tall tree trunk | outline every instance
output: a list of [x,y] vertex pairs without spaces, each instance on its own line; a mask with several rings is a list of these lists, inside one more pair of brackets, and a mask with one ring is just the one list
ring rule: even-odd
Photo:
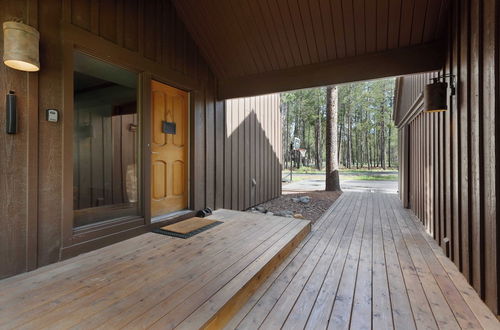
[[382,116],[381,124],[380,147],[380,161],[382,169],[385,169],[385,107],[383,103],[381,108]]
[[338,140],[337,141],[337,156],[338,154],[337,163],[340,164],[341,160],[345,168],[345,157],[342,152],[343,150],[342,146],[343,144],[343,129],[344,125],[342,122],[338,127],[339,132],[337,136]]
[[318,116],[316,124],[315,137],[316,157],[316,168],[320,171],[322,166],[321,151],[321,107],[318,107],[318,109],[317,116]]
[[370,161],[369,152],[368,135],[366,131],[365,134],[365,150],[366,156],[365,154],[368,169],[371,169],[371,165]]
[[337,130],[338,100],[338,90],[336,86],[328,86],[326,92],[326,113],[327,111],[326,125],[326,191],[341,191],[340,186],[340,182],[338,169]]
[[391,127],[389,124],[388,129],[388,161],[388,167],[391,168]]
[[286,119],[286,137],[285,148],[284,148],[286,156],[285,157],[285,168],[291,168],[292,165],[290,164],[291,160],[290,143],[290,134],[289,129],[290,125],[289,118],[289,107],[287,103],[285,103]]

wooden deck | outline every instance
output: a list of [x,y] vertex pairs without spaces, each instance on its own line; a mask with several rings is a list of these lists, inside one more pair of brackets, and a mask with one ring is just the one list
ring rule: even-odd
[[314,225],[311,233],[301,244],[258,290],[228,324],[226,328],[257,329],[303,329],[343,329],[347,328],[358,329],[424,329],[458,329],[462,328],[479,329],[500,329],[499,323],[451,261],[445,257],[441,250],[411,213],[402,207],[396,195],[377,193],[344,193],[330,210]]
[[193,329],[206,325],[216,326],[228,321],[286,257],[294,250],[310,230],[310,221],[278,217],[265,216],[233,211],[219,210],[211,217],[224,223],[186,240],[150,233],[28,273],[0,281],[0,329],[22,328],[33,329],[50,328],[65,329],[69,328],[86,329],[146,328],[151,327],[161,329],[177,327]]
[[255,329],[302,329],[344,329],[414,329],[418,328],[442,329],[500,329],[500,324],[452,263],[424,231],[418,220],[402,207],[396,195],[377,193],[344,193],[315,225],[309,235],[309,221],[265,216],[224,210],[216,211],[213,217],[225,223],[186,240],[150,233],[28,273],[0,281],[0,329],[23,328],[91,329],[142,328],[168,329],[172,328],[193,329],[201,327]]

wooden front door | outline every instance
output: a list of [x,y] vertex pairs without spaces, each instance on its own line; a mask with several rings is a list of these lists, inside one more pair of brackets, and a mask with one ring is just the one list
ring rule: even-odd
[[152,218],[158,216],[187,208],[187,183],[188,127],[188,93],[152,80],[152,141],[151,150],[152,154],[151,191],[152,200],[151,207]]

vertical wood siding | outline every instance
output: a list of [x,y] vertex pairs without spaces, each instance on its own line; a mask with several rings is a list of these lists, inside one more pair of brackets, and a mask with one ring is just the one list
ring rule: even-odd
[[279,94],[270,94],[261,96],[226,100],[226,126],[225,145],[227,151],[224,155],[225,173],[225,187],[223,192],[224,208],[245,209],[281,195],[281,127],[280,98]]
[[[36,191],[38,182],[37,163],[38,150],[36,140],[38,132],[38,96],[37,92],[38,74],[29,74],[8,68],[4,65],[0,65],[0,95],[4,96],[10,91],[14,91],[17,96],[18,124],[18,134],[12,135],[5,134],[5,107],[1,106],[0,117],[0,184],[0,223],[3,229],[0,233],[0,278],[28,270],[33,269],[36,264],[34,253],[37,249],[36,220],[37,200],[32,191]],[[0,1],[0,18],[2,22],[17,18],[21,19],[26,23],[37,27],[37,15],[36,2],[28,1]],[[3,53],[3,42],[0,40],[0,53]],[[1,102],[5,102],[3,97]]]
[[[4,156],[0,158],[0,215],[3,227],[13,229],[0,231],[0,278],[58,261],[65,255],[64,249],[73,244],[64,234],[66,225],[72,230],[72,208],[68,206],[68,199],[72,200],[73,179],[66,171],[72,167],[72,136],[69,129],[73,114],[66,90],[71,91],[72,66],[66,64],[73,56],[73,47],[97,57],[128,68],[178,88],[190,91],[191,118],[190,183],[190,205],[194,210],[206,207],[242,209],[275,196],[280,193],[279,156],[279,97],[275,95],[238,100],[241,111],[226,111],[224,100],[216,100],[217,80],[180,19],[170,0],[128,1],[102,0],[98,1],[76,0],[61,1],[15,0],[0,0],[2,21],[18,18],[40,30],[40,59],[42,68],[40,72],[28,74],[1,66],[0,71],[2,96],[12,89],[18,94],[19,131],[17,135],[0,134],[0,149]],[[109,235],[100,243],[92,243],[95,248],[142,232],[134,227],[125,234],[125,230],[114,238]],[[60,109],[62,122],[50,123],[45,120],[45,109]],[[0,126],[4,127],[5,116],[0,116]],[[236,132],[227,136],[228,128]],[[254,187],[251,178],[257,179]]]
[[434,73],[428,73],[399,78],[397,107],[394,118],[400,130],[399,134],[401,162],[400,194],[405,205],[413,210],[449,257],[457,266],[495,314],[499,314],[499,234],[496,193],[498,186],[496,163],[498,129],[497,116],[500,103],[499,84],[499,3],[494,0],[460,0],[452,3],[448,36],[449,41],[447,63],[442,72],[455,75],[457,89],[455,95],[448,94],[448,112],[428,114],[422,113],[421,93],[424,85]]

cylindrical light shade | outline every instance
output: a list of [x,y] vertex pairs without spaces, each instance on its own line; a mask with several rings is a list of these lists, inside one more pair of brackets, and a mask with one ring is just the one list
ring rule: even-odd
[[440,82],[436,81],[432,83],[425,86],[424,91],[424,112],[438,112],[447,110],[447,88],[448,84],[445,82]]
[[32,72],[40,70],[39,55],[39,32],[34,28],[26,24],[10,21],[3,23],[4,41],[4,53],[3,58],[5,65],[18,70]]

